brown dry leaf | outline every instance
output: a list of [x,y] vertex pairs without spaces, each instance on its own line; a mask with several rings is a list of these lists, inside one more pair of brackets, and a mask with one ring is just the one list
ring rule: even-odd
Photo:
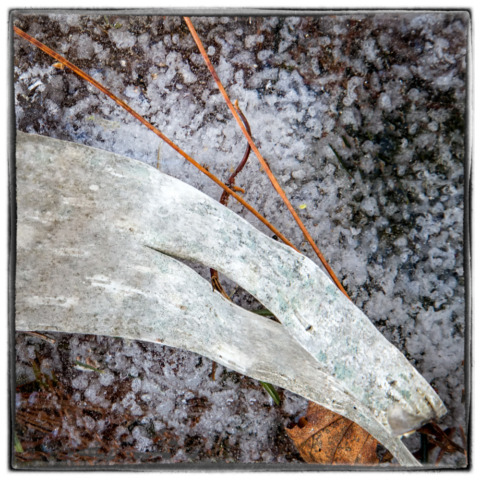
[[379,464],[380,460],[376,453],[378,442],[367,432],[352,421],[313,402],[309,402],[306,416],[301,418],[296,426],[286,430],[302,457],[307,463],[349,465],[374,465]]

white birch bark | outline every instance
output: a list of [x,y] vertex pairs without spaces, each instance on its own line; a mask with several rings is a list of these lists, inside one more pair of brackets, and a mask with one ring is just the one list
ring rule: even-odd
[[[92,148],[17,132],[17,207],[16,328],[22,330],[56,331],[116,336],[154,342],[193,351],[248,376],[280,386],[320,404],[358,423],[388,448],[402,465],[419,465],[397,436],[443,414],[446,408],[431,387],[398,350],[381,335],[367,317],[337,289],[327,276],[309,259],[264,235],[234,213],[195,189],[140,162]],[[200,262],[218,270],[248,291],[277,316],[282,325],[260,317],[230,303],[212,289],[208,282],[170,255]]]

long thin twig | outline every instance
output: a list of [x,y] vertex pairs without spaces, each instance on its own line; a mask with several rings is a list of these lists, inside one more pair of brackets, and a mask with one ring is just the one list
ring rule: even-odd
[[300,251],[276,228],[249,204],[241,197],[223,183],[215,176],[209,172],[155,127],[135,111],[123,101],[87,74],[57,53],[20,29],[14,26],[14,32],[69,68],[80,77],[86,80],[97,88],[123,108],[163,140],[171,147],[223,189],[233,197],[273,232],[286,244],[298,252]]
[[[227,183],[227,185],[231,187],[234,185],[236,176],[242,171],[249,157],[251,151],[251,147],[249,143],[248,143],[243,157],[240,163],[230,177]],[[251,131],[250,126],[245,116],[238,105],[238,101],[236,99],[234,105],[244,124],[249,134],[251,135]],[[228,202],[228,192],[224,191],[220,200],[220,203],[227,206]]]
[[250,135],[243,124],[238,114],[228,96],[215,70],[189,17],[183,17],[196,43],[205,62],[229,108],[240,127],[252,149],[256,155],[260,163],[267,174],[272,184],[282,199],[296,221],[305,236],[325,268],[338,288],[349,298],[347,293],[319,249],[285,194],[269,167],[267,163],[259,151]]

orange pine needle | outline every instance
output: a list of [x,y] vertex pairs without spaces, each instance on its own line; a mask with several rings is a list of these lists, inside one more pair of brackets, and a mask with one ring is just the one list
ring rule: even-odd
[[286,244],[298,252],[300,251],[267,220],[241,197],[228,187],[215,176],[209,172],[161,132],[146,120],[123,101],[87,74],[60,55],[43,44],[20,29],[14,26],[14,32],[60,62],[104,93],[167,143],[171,147],[218,185],[226,191],[263,223],[273,232]]
[[282,199],[296,221],[305,236],[332,279],[339,289],[349,298],[347,293],[331,268],[316,245],[313,239],[306,228],[283,191],[281,187],[261,154],[250,136],[228,96],[211,62],[195,29],[189,17],[183,17],[192,35],[209,70],[216,82],[218,87],[224,98],[229,108],[240,127],[252,149],[255,153],[261,165],[267,174],[272,184]]

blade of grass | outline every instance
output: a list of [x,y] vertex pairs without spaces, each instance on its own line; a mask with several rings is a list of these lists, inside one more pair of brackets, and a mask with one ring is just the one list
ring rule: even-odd
[[213,66],[197,33],[189,17],[183,17],[194,39],[206,64],[226,102],[235,119],[239,125],[247,140],[258,159],[261,165],[267,174],[273,186],[282,199],[320,260],[334,282],[341,291],[349,298],[347,293],[326,260],[321,253],[316,244],[288,199],[270,169],[267,163],[257,148],[252,138],[245,127],[240,117],[229,98]]
[[14,447],[16,452],[19,453],[24,453],[24,451],[21,443],[20,440],[19,440],[16,432],[14,432]]
[[35,359],[31,360],[31,364],[34,374],[37,383],[42,390],[48,390],[48,385],[45,381],[45,378],[41,370],[41,365],[37,354]]
[[274,401],[276,405],[280,405],[280,398],[277,391],[275,389],[270,383],[259,381],[259,382],[267,392],[272,398]]
[[344,135],[340,137],[342,138],[342,139],[347,148],[351,148],[351,146],[347,138]]
[[330,147],[333,152],[341,165],[350,177],[353,178],[353,176],[339,155],[331,144],[329,144]]
[[14,25],[14,32],[66,66],[79,76],[93,85],[118,104],[168,144],[172,148],[176,151],[203,173],[232,196],[258,219],[268,227],[273,232],[286,244],[298,252],[300,251],[266,219],[241,197],[219,180],[219,179],[209,172],[173,142],[155,127],[146,120],[123,101],[87,74],[60,55],[49,48]]
[[274,314],[270,311],[267,309],[260,309],[256,310],[252,310],[251,312],[261,316],[274,316]]
[[104,371],[102,370],[89,365],[81,362],[79,361],[75,361],[74,363],[79,366],[85,369],[91,370],[100,373],[104,373]]

